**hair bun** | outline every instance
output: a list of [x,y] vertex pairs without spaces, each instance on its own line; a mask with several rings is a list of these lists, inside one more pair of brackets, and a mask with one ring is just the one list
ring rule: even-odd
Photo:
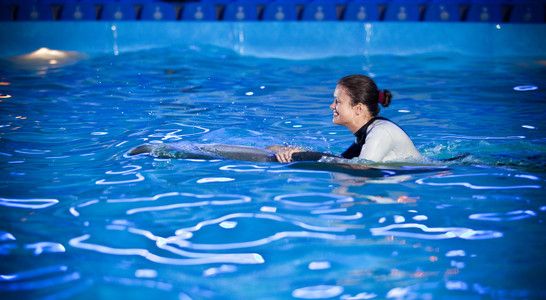
[[392,95],[390,91],[385,89],[386,90],[380,90],[379,93],[378,102],[384,107],[388,107],[390,104],[392,100]]

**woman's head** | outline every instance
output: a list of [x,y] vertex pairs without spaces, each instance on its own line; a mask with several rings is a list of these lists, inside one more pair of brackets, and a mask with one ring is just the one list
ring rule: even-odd
[[392,95],[390,91],[386,90],[379,90],[373,80],[367,76],[363,75],[351,75],[341,78],[338,82],[338,88],[342,88],[346,94],[350,97],[353,106],[360,104],[364,105],[368,110],[372,116],[376,116],[380,113],[379,104],[385,107],[389,106],[392,99]]

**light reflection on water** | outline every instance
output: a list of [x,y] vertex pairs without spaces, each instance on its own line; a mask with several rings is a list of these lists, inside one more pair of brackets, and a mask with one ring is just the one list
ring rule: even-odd
[[[529,57],[503,61],[467,58],[452,59],[442,56],[342,58],[308,61],[244,58],[220,49],[179,49],[147,51],[86,58],[75,64],[19,68],[12,62],[2,61],[0,93],[2,97],[0,121],[0,257],[0,297],[21,298],[38,291],[43,298],[88,298],[126,296],[142,299],[162,297],[184,299],[336,298],[345,299],[493,297],[497,298],[544,298],[541,281],[546,265],[543,258],[544,214],[545,121],[537,111],[544,111],[543,67],[535,66]],[[350,133],[331,124],[329,105],[337,78],[366,69],[373,73],[380,86],[396,93],[392,107],[384,110],[384,115],[401,124],[424,154],[435,160],[468,153],[472,155],[439,171],[398,173],[391,171],[360,176],[291,168],[278,164],[212,160],[174,160],[127,156],[125,151],[142,143],[192,142],[233,144],[260,147],[286,143],[338,154],[354,140]],[[525,91],[513,90],[523,82],[539,88]]]

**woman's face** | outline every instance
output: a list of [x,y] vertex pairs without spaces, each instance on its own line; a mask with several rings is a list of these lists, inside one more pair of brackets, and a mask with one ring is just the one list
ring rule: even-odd
[[343,86],[337,84],[334,94],[334,98],[330,108],[333,112],[333,117],[332,121],[334,124],[343,125],[347,127],[351,127],[350,125],[355,121],[356,113],[355,108],[350,97]]

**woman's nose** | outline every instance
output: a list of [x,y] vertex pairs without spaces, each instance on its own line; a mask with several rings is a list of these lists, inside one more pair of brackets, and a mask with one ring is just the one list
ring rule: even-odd
[[332,111],[333,110],[335,109],[335,102],[332,102],[329,107]]

